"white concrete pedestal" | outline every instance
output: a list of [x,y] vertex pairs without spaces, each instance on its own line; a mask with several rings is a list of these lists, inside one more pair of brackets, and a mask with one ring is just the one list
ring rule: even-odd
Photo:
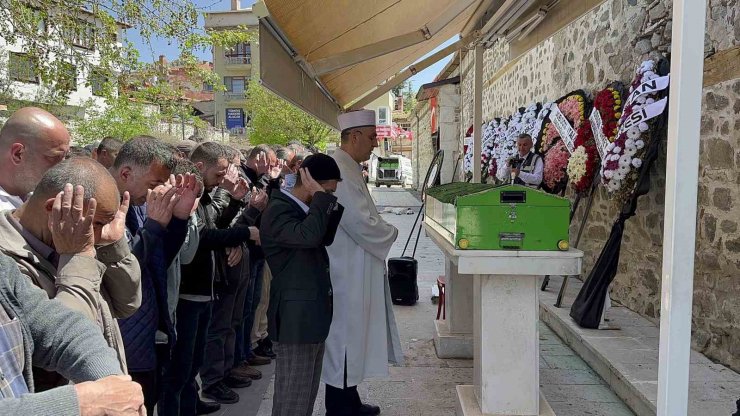
[[583,251],[572,249],[566,252],[552,251],[507,251],[457,250],[433,228],[427,226],[428,234],[450,259],[456,263],[458,275],[473,275],[474,384],[470,386],[458,386],[458,415],[534,416],[554,414],[539,390],[539,297],[538,278],[544,275],[580,275]]
[[473,276],[459,275],[453,256],[446,255],[445,268],[445,306],[446,316],[445,320],[435,320],[435,333],[434,342],[438,358],[473,359],[474,352],[473,333]]
[[[471,385],[459,385],[456,387],[458,399],[457,414],[464,416],[486,416],[487,414],[482,413],[475,395],[475,386]],[[540,394],[539,403],[540,412],[538,416],[557,416],[553,410],[542,394]],[[508,416],[517,416],[515,415],[505,415]]]

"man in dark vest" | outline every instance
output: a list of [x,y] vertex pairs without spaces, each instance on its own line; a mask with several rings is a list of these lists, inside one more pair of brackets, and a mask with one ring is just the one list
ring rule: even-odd
[[516,184],[528,186],[533,188],[537,188],[541,185],[543,177],[544,163],[541,156],[531,151],[533,147],[533,140],[529,134],[523,133],[517,137],[517,144],[518,154],[516,158],[511,159],[508,168],[510,176],[514,178],[514,183]]
[[269,266],[273,274],[268,312],[269,332],[274,341],[277,356],[272,416],[309,416],[313,414],[313,407],[320,383],[325,341],[328,335],[333,315],[333,292],[330,275],[329,259],[326,249],[333,242],[343,211],[333,195],[341,178],[339,167],[330,156],[317,154],[306,158],[296,178],[295,186],[289,191],[284,189],[273,192],[269,203],[263,214],[260,232],[261,243]]

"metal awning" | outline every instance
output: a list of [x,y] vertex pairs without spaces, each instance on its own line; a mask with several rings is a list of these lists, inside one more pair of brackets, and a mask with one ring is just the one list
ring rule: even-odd
[[[571,0],[567,2],[556,0],[380,0],[372,1],[334,0],[263,0],[253,6],[253,10],[260,19],[260,71],[263,84],[274,92],[330,125],[336,127],[336,116],[339,112],[362,107],[420,71],[452,53],[462,51],[474,44],[488,45],[497,39],[505,38],[521,49],[522,40],[537,41],[551,34],[605,0]],[[443,43],[456,37],[457,41],[425,58],[421,59]]]
[[[252,8],[260,18],[260,65],[262,81],[268,88],[336,128],[336,114],[344,110],[406,68],[411,75],[417,71],[409,67],[426,54],[454,36],[471,34],[482,15],[494,4],[523,2],[510,0],[386,0],[363,2],[348,0],[264,0]],[[430,64],[458,50],[462,44],[454,44],[443,51],[444,55],[435,54]],[[294,69],[283,68],[287,62],[292,62]]]

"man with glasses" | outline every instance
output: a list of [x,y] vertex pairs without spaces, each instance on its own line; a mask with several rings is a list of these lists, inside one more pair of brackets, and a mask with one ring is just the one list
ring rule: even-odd
[[19,207],[26,199],[40,181],[46,171],[65,159],[70,149],[70,135],[64,124],[53,115],[42,109],[33,107],[25,107],[12,114],[0,131],[0,210],[14,209]]
[[361,110],[340,115],[338,120],[341,128],[341,146],[333,154],[343,180],[338,186],[335,194],[345,210],[333,243],[327,250],[330,258],[330,273],[334,296],[334,312],[323,362],[322,380],[326,385],[326,402],[327,416],[376,415],[380,413],[379,407],[362,403],[356,388],[365,378],[388,376],[388,362],[401,363],[403,358],[391,302],[389,285],[385,270],[385,260],[399,231],[380,217],[363,177],[361,163],[368,160],[378,143],[375,124],[375,111]]

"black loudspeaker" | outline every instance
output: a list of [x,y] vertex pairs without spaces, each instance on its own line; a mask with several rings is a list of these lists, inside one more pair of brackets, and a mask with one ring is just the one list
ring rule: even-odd
[[393,303],[399,305],[415,305],[419,298],[417,278],[418,266],[417,260],[411,257],[398,257],[388,259],[388,274],[391,296]]

